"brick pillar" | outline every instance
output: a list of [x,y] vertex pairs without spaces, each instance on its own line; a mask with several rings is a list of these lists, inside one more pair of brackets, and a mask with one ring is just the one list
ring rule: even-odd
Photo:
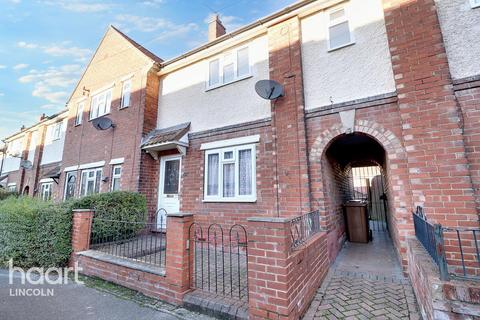
[[184,294],[190,290],[189,257],[187,250],[187,245],[189,237],[189,229],[193,221],[193,214],[185,213],[180,213],[176,214],[169,214],[167,217],[167,223],[168,227],[167,238],[166,263],[166,275],[168,283],[175,287],[173,290],[178,295],[177,300],[182,301]]
[[404,144],[407,152],[409,175],[413,196],[414,205],[421,205],[425,207],[427,216],[433,220],[448,226],[465,226],[478,225],[478,217],[475,207],[472,184],[467,160],[461,118],[458,103],[455,97],[446,54],[434,0],[384,0],[385,19],[392,62],[398,96],[398,100],[403,129]]
[[291,314],[294,307],[290,302],[288,279],[288,259],[291,240],[289,230],[289,219],[285,218],[250,218],[248,221],[248,248],[249,252],[248,261],[249,297],[249,311],[250,319],[294,319]]
[[270,78],[284,85],[285,89],[285,96],[278,99],[272,103],[272,129],[274,137],[277,160],[277,177],[276,186],[278,190],[277,204],[280,217],[297,216],[310,210],[310,190],[308,174],[308,164],[304,108],[301,55],[301,37],[300,22],[298,17],[294,17],[268,28]]
[[73,212],[72,238],[72,252],[69,265],[73,266],[76,260],[76,253],[83,251],[88,250],[90,245],[90,239],[92,222],[94,214],[94,210],[90,209],[74,209]]

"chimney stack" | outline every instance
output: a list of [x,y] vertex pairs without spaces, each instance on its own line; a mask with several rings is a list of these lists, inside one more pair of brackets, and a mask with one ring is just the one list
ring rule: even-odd
[[216,14],[212,15],[211,20],[208,24],[208,40],[209,42],[214,40],[223,35],[226,34],[226,30],[219,18],[219,14]]
[[46,117],[45,113],[42,113],[42,114],[39,119],[39,121],[41,121],[45,119]]

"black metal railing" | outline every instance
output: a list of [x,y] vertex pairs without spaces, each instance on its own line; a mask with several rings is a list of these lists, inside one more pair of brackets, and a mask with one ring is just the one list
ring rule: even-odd
[[446,258],[449,269],[451,275],[462,278],[474,280],[480,280],[480,260],[479,241],[480,229],[468,228],[460,228],[442,227],[442,235],[446,245]]
[[453,277],[480,280],[480,260],[479,241],[480,229],[473,229],[444,227],[440,224],[433,224],[428,221],[424,213],[423,208],[417,207],[416,212],[413,213],[413,217],[415,232],[417,238],[438,266],[440,274],[440,279],[446,281]]
[[247,233],[244,226],[236,224],[226,230],[219,224],[213,224],[206,226],[195,223],[190,226],[189,233],[190,237],[188,243],[189,265],[191,284],[192,288],[227,297],[239,300],[248,301],[248,246]]
[[90,243],[90,249],[98,251],[114,256],[144,263],[159,267],[165,267],[166,261],[166,234],[157,227],[163,225],[163,221],[151,223],[113,220],[94,217],[92,224],[92,229]]
[[290,223],[290,229],[292,240],[291,249],[296,249],[307,241],[321,230],[320,225],[320,214],[318,210],[302,215],[292,219]]

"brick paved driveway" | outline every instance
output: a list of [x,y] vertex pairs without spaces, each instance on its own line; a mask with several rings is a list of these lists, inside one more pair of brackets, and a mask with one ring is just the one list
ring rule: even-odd
[[412,288],[408,279],[403,277],[400,266],[395,256],[394,249],[387,234],[377,234],[373,242],[368,244],[355,244],[347,243],[327,276],[305,316],[303,320],[322,319],[420,319],[418,308]]

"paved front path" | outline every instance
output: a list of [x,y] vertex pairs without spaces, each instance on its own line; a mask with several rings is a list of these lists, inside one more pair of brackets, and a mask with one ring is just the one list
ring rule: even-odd
[[303,320],[320,319],[420,319],[413,290],[408,279],[403,277],[401,268],[395,256],[394,249],[388,236],[384,233],[376,233],[374,237],[374,241],[368,244],[359,244],[347,243],[337,258],[305,316]]
[[[97,289],[78,284],[72,283],[65,285],[21,285],[18,273],[14,279],[13,284],[9,284],[8,270],[0,270],[0,319],[11,320],[172,320],[185,319],[208,320],[212,318],[185,310],[135,293],[131,290],[98,280],[89,280],[89,285],[94,285]],[[21,294],[15,289],[26,289],[24,288],[43,289],[46,295],[46,288],[54,290],[54,296],[17,296]]]

